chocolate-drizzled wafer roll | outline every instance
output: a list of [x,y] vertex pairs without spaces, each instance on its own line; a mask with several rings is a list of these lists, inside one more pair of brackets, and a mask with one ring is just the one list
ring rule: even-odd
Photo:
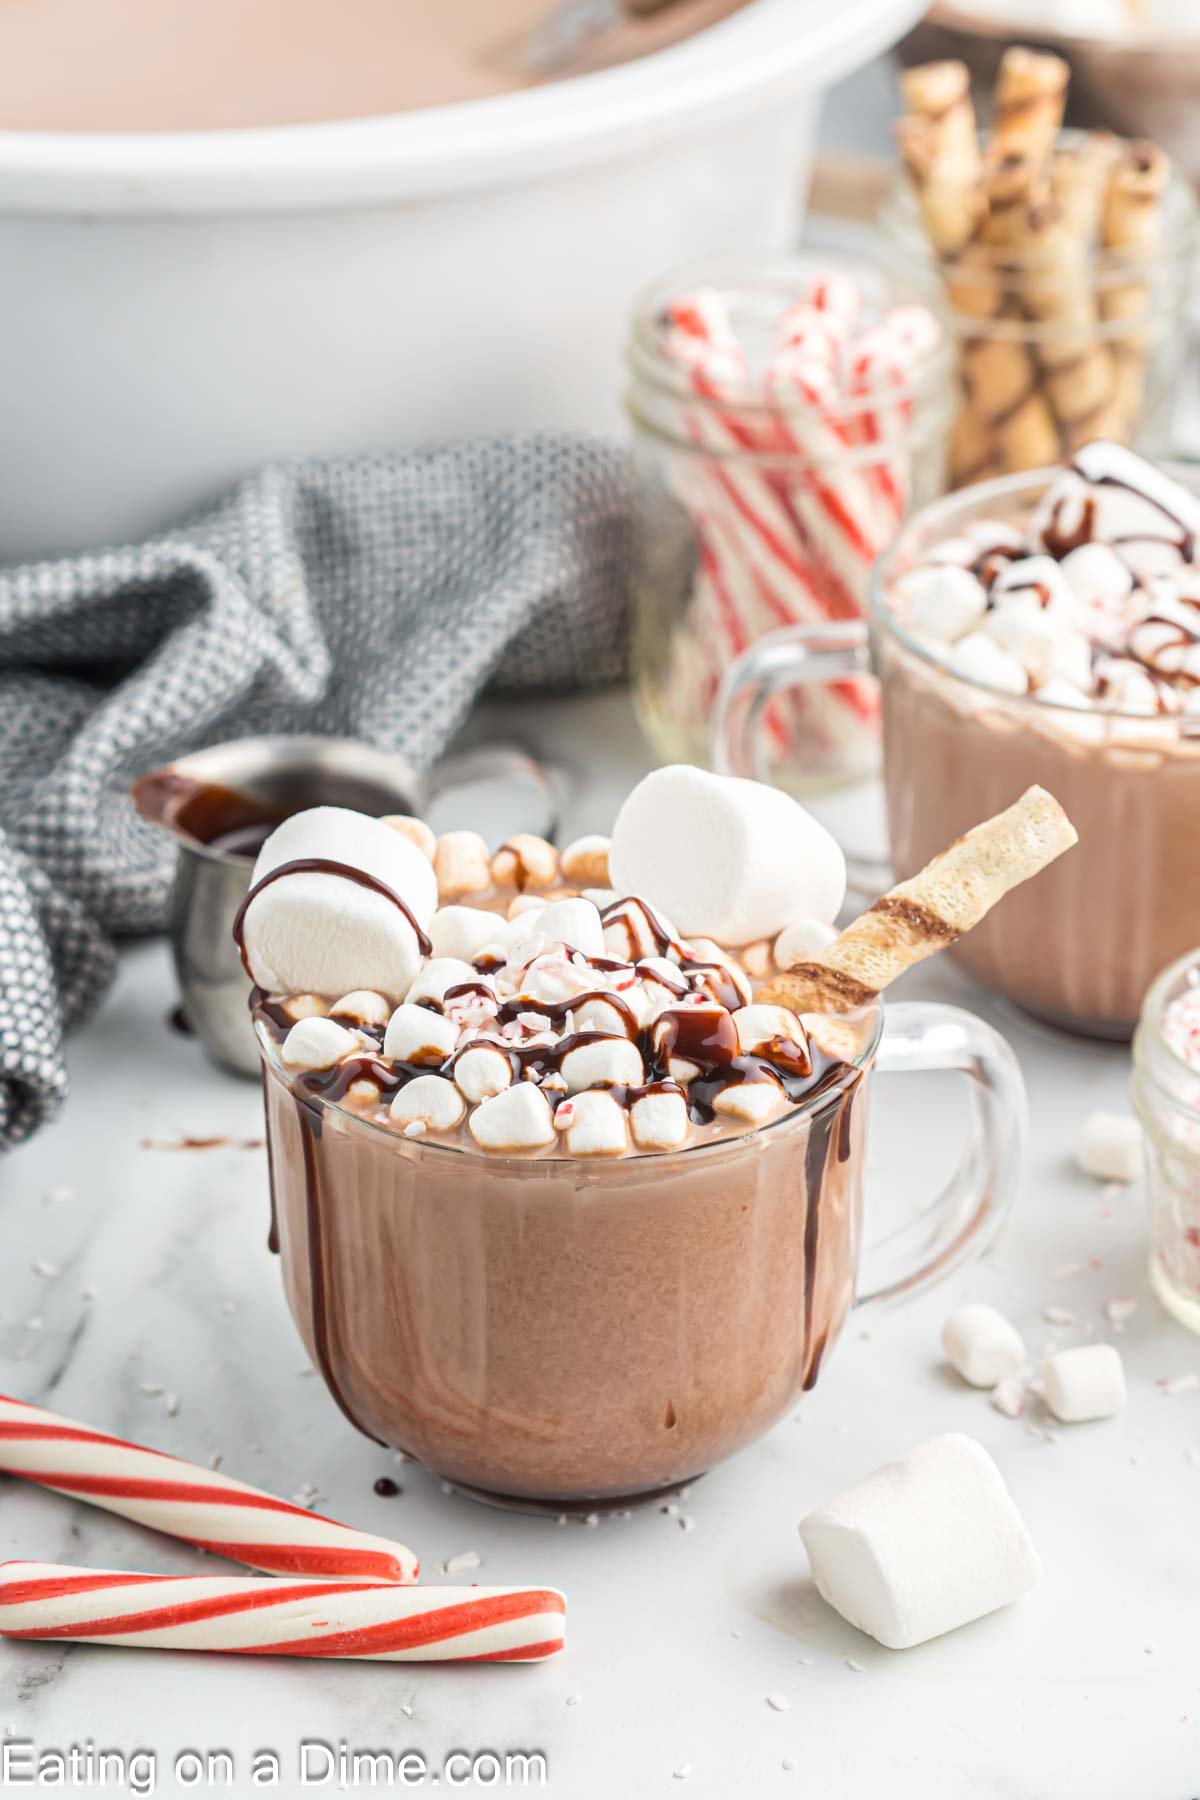
[[[1112,166],[1101,215],[1101,241],[1106,250],[1127,255],[1132,266],[1142,271],[1159,246],[1163,225],[1163,205],[1169,177],[1169,160],[1153,142],[1138,142],[1128,145]],[[1148,345],[1143,333],[1129,333],[1115,338],[1112,346],[1115,386],[1111,427],[1105,434],[1125,438],[1131,433],[1142,406]],[[1146,311],[1150,296],[1145,278],[1126,282],[1109,280],[1101,293],[1101,315],[1108,321],[1135,320]]]
[[1108,420],[1114,395],[1114,361],[1098,334],[1098,311],[1087,248],[1055,203],[1033,208],[1025,220],[1023,306],[1029,317],[1046,328],[1038,344],[1037,359],[1042,385],[1068,452],[1101,434]]
[[1096,132],[1056,147],[1050,159],[1049,174],[1050,193],[1064,223],[1071,231],[1082,251],[1098,240],[1102,212],[1109,176],[1120,149],[1119,141],[1112,133]]
[[997,158],[1020,154],[1035,162],[1047,159],[1062,124],[1069,74],[1067,62],[1054,55],[1014,46],[1005,51],[1001,61],[994,90],[991,151]]
[[946,61],[915,67],[901,77],[906,116],[896,128],[900,152],[913,186],[931,244],[940,257],[956,257],[973,239],[985,208],[981,179],[981,160],[967,67],[959,61]]
[[1077,841],[1077,835],[1061,806],[1047,791],[1035,785],[1004,812],[980,824],[941,853],[917,875],[893,888],[840,934],[820,955],[778,977],[757,996],[760,1003],[781,1005],[799,1013],[845,1013],[870,1005],[881,991],[907,969],[942,950],[975,926],[1007,892],[1044,868]]

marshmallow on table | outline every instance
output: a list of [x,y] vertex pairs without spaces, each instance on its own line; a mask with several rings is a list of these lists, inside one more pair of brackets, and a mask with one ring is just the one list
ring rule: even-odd
[[545,1147],[556,1141],[556,1132],[549,1104],[535,1083],[521,1080],[485,1101],[470,1115],[469,1130],[480,1148],[504,1153]]
[[1029,1592],[1041,1575],[1040,1559],[992,1457],[973,1439],[958,1433],[937,1437],[889,1464],[802,1520],[800,1530],[819,1593],[847,1620],[888,1647],[898,1649],[919,1644],[979,1618]]
[[1057,1419],[1063,1422],[1083,1422],[1107,1418],[1119,1412],[1125,1403],[1126,1391],[1122,1359],[1114,1346],[1106,1344],[1088,1344],[1058,1351],[1046,1360],[1043,1372],[1043,1393],[1046,1404]]
[[1016,1374],[1026,1361],[1024,1344],[1015,1327],[995,1309],[985,1304],[976,1303],[963,1306],[947,1320],[942,1330],[942,1343],[947,1359],[962,1378],[975,1387],[992,1388],[1003,1379]]
[[406,1002],[393,1012],[385,1033],[383,1051],[387,1058],[409,1063],[441,1065],[453,1052],[457,1044],[458,1030],[452,1021],[426,1007]]
[[1136,1179],[1142,1168],[1143,1144],[1142,1127],[1133,1116],[1098,1109],[1087,1117],[1080,1131],[1076,1148],[1076,1160],[1083,1171],[1100,1180],[1126,1182]]
[[402,1127],[418,1124],[431,1131],[449,1131],[461,1122],[466,1110],[463,1096],[453,1082],[437,1074],[418,1076],[400,1089],[393,1100],[389,1112],[392,1123]]
[[661,906],[685,935],[706,935],[732,947],[773,935],[802,914],[831,923],[843,902],[846,884],[845,859],[832,836],[788,794],[764,784],[675,764],[652,772],[635,787],[620,809],[614,829],[610,854],[611,883],[627,893],[644,895],[655,907]]
[[315,1071],[328,1069],[362,1047],[362,1040],[357,1032],[345,1028],[332,1019],[324,1016],[310,1016],[302,1019],[291,1028],[283,1042],[280,1053],[282,1061],[290,1067]]
[[[278,878],[249,900],[242,925],[245,958],[254,982],[271,992],[339,994],[359,986],[397,997],[405,991],[420,966],[420,949],[412,923],[390,897],[349,877],[333,873],[299,872]],[[263,844],[252,873],[252,888],[286,863],[311,859],[334,861],[375,879],[402,900],[421,929],[429,923],[437,904],[436,884],[430,862],[411,841],[374,818],[340,807],[318,807],[293,815],[274,830]]]

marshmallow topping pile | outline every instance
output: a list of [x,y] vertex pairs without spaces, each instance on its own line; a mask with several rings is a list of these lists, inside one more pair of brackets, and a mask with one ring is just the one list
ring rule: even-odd
[[1099,441],[1086,446],[1053,482],[1023,531],[999,520],[976,519],[937,546],[894,584],[892,603],[897,616],[922,647],[958,675],[989,688],[1070,708],[1095,708],[1133,714],[1200,716],[1200,499],[1151,464],[1115,444]]
[[827,945],[845,890],[845,863],[833,839],[797,803],[770,787],[676,766],[649,775],[624,802],[611,840],[585,837],[560,854],[539,838],[514,838],[492,856],[473,833],[456,832],[437,839],[421,821],[317,808],[288,819],[264,844],[238,928],[243,957],[255,984],[258,1029],[281,1038],[281,1062],[310,1091],[414,1138],[432,1134],[488,1152],[603,1157],[667,1150],[763,1125],[811,1092],[831,1069],[802,1020],[784,1007],[754,1004],[755,985]]

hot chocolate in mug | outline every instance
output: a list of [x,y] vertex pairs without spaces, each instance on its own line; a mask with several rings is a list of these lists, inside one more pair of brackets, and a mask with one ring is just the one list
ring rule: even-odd
[[[715,728],[716,766],[768,780],[760,719],[769,699],[797,684],[832,683],[873,670],[882,685],[885,782],[892,863],[897,880],[910,878],[934,852],[1036,783],[1055,794],[1077,829],[1080,844],[1032,885],[1018,888],[950,952],[985,985],[1053,1024],[1095,1036],[1127,1039],[1134,1030],[1143,996],[1158,972],[1194,945],[1200,873],[1200,716],[1194,711],[1133,711],[1073,693],[1063,705],[1048,697],[1066,692],[1064,682],[1047,683],[1046,692],[1010,693],[952,667],[896,615],[906,575],[990,520],[1006,532],[998,558],[1029,553],[1012,547],[1059,476],[1040,470],[964,489],[914,515],[874,572],[868,622],[844,621],[782,630],[760,640],[727,673]],[[1188,527],[1164,513],[1157,538],[1148,525],[1140,541],[1160,559],[1188,547]],[[888,881],[887,869],[852,859],[851,886],[873,892]],[[1192,627],[1172,623],[1181,640],[1200,644],[1200,598]],[[1173,468],[1173,478],[1200,493],[1200,475]],[[979,532],[977,567],[987,562],[987,546]],[[1080,534],[1073,547],[1106,548]],[[1054,547],[1069,556],[1073,539]],[[1125,488],[1110,475],[1095,481]],[[1117,667],[1138,672],[1127,658]]]
[[[485,1155],[466,1147],[411,1138],[342,1106],[353,1061],[321,1080],[284,1066],[268,1009],[258,1008],[275,1228],[288,1301],[311,1357],[347,1418],[362,1432],[415,1457],[442,1478],[504,1503],[615,1504],[686,1481],[763,1434],[822,1376],[850,1309],[918,1293],[987,1248],[1014,1203],[1022,1165],[1027,1106],[1017,1062],[1003,1038],[969,1013],[938,1004],[879,1004],[862,1023],[859,1052],[848,1061],[817,1060],[810,1096],[759,1130],[670,1152],[602,1159]],[[870,1088],[881,1075],[949,1068],[965,1075],[972,1120],[960,1167],[936,1205],[877,1249],[861,1250],[861,1222]]]

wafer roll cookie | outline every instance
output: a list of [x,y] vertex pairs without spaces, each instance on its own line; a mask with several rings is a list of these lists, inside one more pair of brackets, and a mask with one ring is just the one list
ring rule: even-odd
[[1032,264],[1025,299],[1026,310],[1034,319],[1050,328],[1038,347],[1043,384],[1068,450],[1075,450],[1097,435],[1097,429],[1106,419],[1114,394],[1113,360],[1106,345],[1098,340],[1098,310],[1087,257],[1087,247],[1055,205],[1034,209],[1028,220],[1025,248]]
[[997,77],[993,102],[992,151],[999,157],[1017,154],[1039,161],[1048,157],[1062,124],[1069,73],[1068,64],[1057,56],[1014,46],[1005,51]]
[[[1163,201],[1169,176],[1169,161],[1154,143],[1142,142],[1129,145],[1112,167],[1101,216],[1101,238],[1106,250],[1128,253],[1132,264],[1151,260],[1161,238]],[[1143,333],[1130,333],[1114,340],[1112,347],[1115,386],[1110,435],[1126,438],[1132,434],[1142,407],[1147,343]],[[1144,280],[1109,284],[1101,294],[1101,313],[1106,320],[1137,319],[1147,308],[1150,293]]]
[[1050,194],[1065,225],[1069,228],[1081,250],[1086,250],[1099,237],[1101,216],[1109,175],[1119,150],[1118,140],[1111,133],[1097,132],[1086,135],[1079,142],[1058,146],[1051,155],[1049,176]]
[[975,926],[1007,892],[1041,870],[1077,841],[1077,834],[1057,800],[1036,785],[1004,812],[970,830],[911,879],[896,886],[850,926],[818,957],[778,977],[757,996],[761,1004],[785,1006],[797,1012],[845,1012],[868,1004],[901,973],[944,948]]
[[980,175],[981,161],[967,68],[962,62],[948,61],[919,66],[908,71],[901,78],[906,113],[897,130],[900,151],[918,199],[925,227],[935,250],[941,256],[955,256],[973,239],[985,205]]

